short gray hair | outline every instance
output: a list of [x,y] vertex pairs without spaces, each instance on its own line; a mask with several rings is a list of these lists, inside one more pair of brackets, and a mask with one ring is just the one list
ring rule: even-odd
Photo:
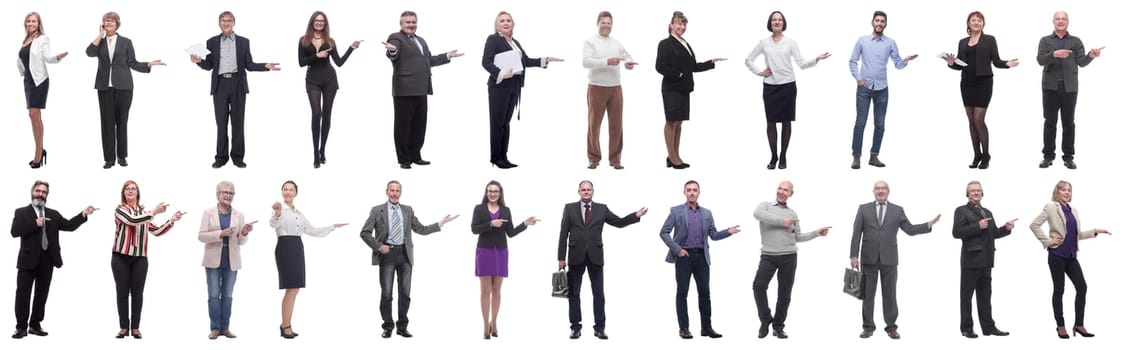
[[216,189],[216,193],[221,192],[222,188],[224,187],[228,187],[232,189],[236,188],[235,187],[234,185],[231,181],[225,180],[217,184]]

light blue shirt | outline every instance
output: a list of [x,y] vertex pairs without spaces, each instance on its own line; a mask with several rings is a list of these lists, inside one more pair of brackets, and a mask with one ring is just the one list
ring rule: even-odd
[[[867,87],[873,90],[882,90],[888,87],[886,66],[890,57],[897,69],[904,69],[909,62],[901,57],[895,41],[887,36],[876,37],[871,34],[859,38],[855,46],[849,62],[850,70],[854,79],[866,81]],[[858,71],[858,60],[862,62]]]

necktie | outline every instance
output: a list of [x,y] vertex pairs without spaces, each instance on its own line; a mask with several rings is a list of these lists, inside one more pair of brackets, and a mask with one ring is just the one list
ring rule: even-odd
[[402,230],[402,220],[398,206],[392,206],[393,214],[391,220],[391,228],[390,237],[389,241],[391,242],[400,244],[403,243],[402,239],[403,235]]
[[883,226],[884,210],[885,203],[878,203],[878,209],[877,213],[878,225],[879,225]]
[[[43,227],[41,227],[41,246],[43,250],[47,250],[48,248],[48,244],[49,244],[47,235],[46,230],[46,223],[45,221]],[[42,208],[38,208],[39,216],[44,218],[45,214]]]
[[586,203],[587,204],[584,204],[585,209],[584,214],[584,224],[587,225],[590,223],[591,212],[590,209],[590,205]]

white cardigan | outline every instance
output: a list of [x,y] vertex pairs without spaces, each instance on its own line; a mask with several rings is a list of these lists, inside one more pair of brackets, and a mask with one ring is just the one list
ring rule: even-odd
[[[59,62],[57,55],[53,54],[50,49],[49,41],[48,37],[44,35],[40,35],[31,42],[30,47],[29,64],[31,76],[36,86],[41,85],[48,77],[46,63],[54,64]],[[18,57],[17,64],[21,76],[26,74],[23,63]]]

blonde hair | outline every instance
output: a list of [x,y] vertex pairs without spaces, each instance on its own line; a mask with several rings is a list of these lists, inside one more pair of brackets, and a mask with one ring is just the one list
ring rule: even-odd
[[[1060,180],[1055,186],[1052,193],[1052,201],[1059,202],[1061,201],[1060,195],[1060,191],[1065,184],[1070,190],[1072,187],[1071,183],[1063,180]],[[1070,195],[1068,202],[1070,202]]]
[[513,28],[515,23],[513,19],[513,17],[509,12],[505,11],[501,11],[496,15],[494,23],[494,28],[496,32],[499,32],[499,22],[502,16],[505,15],[509,17],[511,21],[512,26],[511,29],[511,37],[513,37]]
[[39,13],[35,12],[29,12],[25,17],[25,25],[27,20],[27,19],[33,16],[37,19],[38,23],[38,27],[34,37],[32,32],[27,32],[24,41],[25,44],[38,36],[45,35],[43,27],[43,22]]

